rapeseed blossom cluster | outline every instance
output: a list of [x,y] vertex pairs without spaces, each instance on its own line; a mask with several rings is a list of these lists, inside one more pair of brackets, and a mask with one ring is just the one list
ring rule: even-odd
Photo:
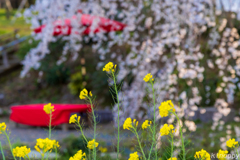
[[114,64],[111,62],[108,63],[104,66],[103,71],[110,72],[110,71],[114,72],[116,68],[116,64],[114,67]]
[[137,152],[132,153],[130,154],[130,158],[127,160],[139,160],[139,156],[138,156]]
[[94,149],[94,147],[98,147],[98,144],[100,143],[95,142],[95,139],[94,139],[90,141],[89,141],[87,145],[88,148],[90,149]]
[[86,157],[86,153],[83,153],[82,150],[79,150],[72,158],[71,156],[69,160],[87,160],[85,159]]
[[37,144],[36,142],[35,149],[39,152],[41,152],[41,150],[44,152],[50,151],[51,153],[52,149],[53,149],[57,147],[60,147],[57,141],[55,140],[50,140],[49,138],[43,139],[39,138],[38,140],[37,138]]
[[[75,114],[71,116],[69,120],[69,124],[74,123],[76,123],[78,121],[79,123],[80,119],[80,116],[77,116],[77,114]],[[76,121],[76,119],[77,119],[77,120]]]
[[27,146],[23,146],[21,147],[17,147],[13,149],[13,155],[16,157],[24,158],[26,156],[31,152],[30,148],[25,147]]
[[5,122],[1,122],[3,123],[0,123],[0,133],[1,135],[3,130],[4,132],[6,130],[6,126]]
[[123,125],[123,129],[127,129],[130,130],[130,128],[133,128],[133,124],[136,126],[138,126],[138,120],[137,122],[135,118],[132,123],[132,119],[130,117],[126,119]]
[[225,151],[220,149],[218,153],[217,154],[217,158],[220,160],[224,160],[226,157],[228,153],[228,151],[226,149]]
[[161,117],[167,117],[169,114],[169,112],[175,112],[174,106],[171,100],[166,101],[162,102],[160,106],[159,107],[159,113]]
[[54,108],[54,106],[51,106],[51,103],[48,103],[46,106],[45,104],[43,110],[48,114],[49,114],[54,111],[55,111]]
[[201,151],[196,152],[194,157],[197,159],[206,160],[211,160],[210,155],[207,151],[202,149]]
[[[79,97],[80,99],[84,99],[88,96],[88,92],[87,89],[84,88],[80,93]],[[92,98],[92,92],[90,90],[89,94]]]
[[164,125],[160,130],[161,136],[167,135],[171,132],[170,131],[173,133],[176,132],[172,129],[174,129],[174,126],[172,125],[164,124]]
[[235,141],[234,137],[233,139],[229,139],[226,143],[226,145],[230,148],[235,148],[236,145],[238,145],[238,143],[239,142]]
[[107,152],[107,148],[103,147],[99,147],[99,150],[103,153]]
[[177,158],[176,157],[172,157],[167,160],[177,160]]
[[146,82],[149,82],[149,80],[154,81],[154,79],[152,77],[151,73],[148,73],[144,78],[143,80]]
[[150,126],[152,123],[152,121],[146,120],[145,120],[142,125],[142,128],[143,130]]

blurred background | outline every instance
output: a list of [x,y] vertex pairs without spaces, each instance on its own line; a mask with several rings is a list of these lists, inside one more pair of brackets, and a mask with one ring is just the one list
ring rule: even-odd
[[[9,121],[12,106],[28,104],[44,104],[48,103],[63,104],[83,104],[87,102],[79,99],[79,92],[85,88],[90,91],[96,96],[98,113],[100,117],[99,125],[107,130],[114,122],[116,115],[116,106],[109,91],[109,86],[112,82],[102,70],[105,64],[110,61],[117,65],[119,70],[118,83],[122,85],[119,91],[121,102],[121,124],[127,117],[136,118],[140,121],[153,117],[153,109],[151,89],[143,80],[146,74],[151,73],[155,78],[156,82],[154,86],[158,107],[162,101],[170,99],[174,102],[178,114],[183,120],[186,133],[189,137],[189,141],[195,148],[204,148],[208,151],[215,153],[219,148],[226,149],[225,141],[233,137],[239,140],[240,132],[239,124],[240,120],[240,85],[239,81],[240,71],[240,49],[239,45],[240,21],[240,0],[147,0],[119,0],[115,1],[111,0],[94,1],[90,0],[0,0],[0,114],[2,121],[8,121],[13,130],[13,135],[20,133],[24,136],[28,132],[36,131],[36,136],[28,139],[21,138],[13,140],[17,143],[26,143],[31,146],[34,139],[38,136],[37,132],[44,133],[44,129],[24,126],[17,128]],[[65,138],[71,133],[79,135],[72,130],[63,133],[60,129],[56,129],[56,134],[63,135],[58,137],[59,140]],[[124,151],[127,154],[134,150],[134,143],[126,143]],[[69,144],[62,152],[66,157],[74,153],[69,153]],[[102,143],[114,154],[114,149],[110,150],[111,142]],[[105,132],[100,137],[104,140],[112,134]],[[169,123],[174,123],[174,117],[163,120]],[[77,140],[70,136],[72,143]],[[159,123],[162,119],[159,115],[158,119]],[[194,153],[193,149],[189,154]],[[176,150],[176,154],[181,151]],[[80,146],[76,145],[77,150]]]

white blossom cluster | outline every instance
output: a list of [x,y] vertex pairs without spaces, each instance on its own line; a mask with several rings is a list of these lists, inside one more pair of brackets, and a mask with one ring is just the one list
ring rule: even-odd
[[[98,66],[100,69],[109,61],[117,62],[120,72],[118,77],[120,81],[130,74],[134,79],[130,86],[127,82],[123,82],[123,90],[120,94],[121,102],[120,118],[122,123],[127,117],[143,119],[148,118],[153,112],[153,108],[148,102],[144,101],[145,97],[152,98],[151,91],[147,83],[143,81],[144,76],[149,73],[154,75],[156,82],[154,86],[157,96],[157,106],[166,99],[170,99],[176,102],[182,101],[181,108],[176,110],[180,117],[190,117],[194,115],[202,98],[199,93],[198,84],[204,80],[204,73],[207,69],[212,71],[217,70],[218,74],[217,77],[223,82],[216,88],[216,93],[222,93],[226,95],[226,99],[218,99],[215,106],[219,109],[219,114],[224,115],[229,112],[228,105],[234,102],[234,94],[237,87],[240,87],[238,76],[240,76],[240,62],[239,35],[236,28],[228,24],[228,20],[222,16],[222,11],[216,9],[215,1],[209,0],[104,0],[95,1],[93,0],[84,1],[78,0],[45,0],[36,0],[36,4],[25,11],[24,15],[27,21],[35,28],[44,24],[46,25],[42,32],[37,34],[33,33],[33,38],[40,41],[39,45],[28,53],[23,62],[24,67],[21,76],[25,76],[31,68],[37,69],[41,66],[40,62],[49,52],[48,43],[53,42],[60,38],[67,42],[63,49],[63,53],[59,53],[59,58],[55,63],[60,64],[64,62],[68,53],[72,54],[72,60],[77,59],[78,54],[82,47],[82,42],[86,42],[93,41],[92,49],[98,54],[100,60]],[[87,35],[82,35],[86,27],[79,22],[83,13],[119,21],[127,25],[121,33],[115,32],[111,32],[107,34],[103,32],[94,33],[94,29],[98,27],[99,19],[95,18],[91,26],[91,32]],[[72,31],[70,35],[64,34],[60,36],[53,36],[54,26],[57,20],[62,26],[63,33],[68,30],[64,26],[64,19],[74,17],[76,18],[71,20]],[[195,130],[196,126],[191,121],[187,121],[185,125],[191,130]],[[185,82],[189,89],[181,88],[178,83],[180,80]],[[211,50],[211,54],[205,52],[201,49],[206,46]],[[113,113],[117,115],[117,105],[113,109]],[[210,86],[204,86],[206,91],[210,91]],[[111,59],[106,59],[107,55],[110,55]],[[220,100],[221,106],[217,107]],[[205,113],[203,108],[200,113]],[[219,119],[216,114],[215,119]],[[210,96],[208,92],[206,97]],[[210,101],[208,98],[206,104]]]

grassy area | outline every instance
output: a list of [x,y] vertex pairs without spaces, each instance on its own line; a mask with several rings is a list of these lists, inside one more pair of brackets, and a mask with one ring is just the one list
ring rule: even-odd
[[22,17],[18,18],[14,21],[13,21],[15,13],[16,13],[16,10],[13,10],[11,14],[11,16],[9,20],[6,17],[6,13],[5,9],[0,9],[0,35],[4,34],[11,33],[16,29],[19,29],[19,33],[17,33],[21,36],[25,36],[30,34],[31,33],[30,26],[31,25],[26,24],[24,18]]

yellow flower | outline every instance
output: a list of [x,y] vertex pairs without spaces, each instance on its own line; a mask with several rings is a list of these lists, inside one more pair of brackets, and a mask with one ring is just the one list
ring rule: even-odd
[[23,146],[21,147],[17,147],[13,149],[13,155],[16,157],[22,157],[23,158],[31,152],[30,148],[25,147],[27,146]]
[[[103,71],[107,71],[107,72],[110,72],[111,71],[114,72],[113,66],[114,67],[114,64],[112,62],[107,63],[106,65],[104,66]],[[115,68],[117,68],[115,67]],[[116,65],[115,65],[116,66]]]
[[107,152],[107,148],[103,147],[99,147],[99,150],[103,153]]
[[6,130],[6,126],[5,122],[1,122],[3,123],[0,123],[0,134],[2,134],[1,130],[2,131],[5,131]]
[[210,155],[208,152],[202,149],[201,151],[196,152],[194,157],[197,159],[206,160],[211,160]]
[[49,103],[45,105],[44,106],[43,110],[48,114],[49,114],[54,111],[55,111],[54,108],[54,106],[51,106],[51,103]]
[[217,154],[217,158],[220,160],[224,160],[226,157],[228,153],[227,149],[226,151],[220,149],[218,153]]
[[130,117],[126,119],[123,125],[123,129],[127,129],[130,130],[130,128],[133,128],[133,124],[135,124],[135,126],[138,126],[138,120],[137,122],[135,118],[132,123],[132,119]]
[[162,102],[160,106],[159,107],[159,112],[161,117],[167,117],[170,111],[173,110],[171,111],[175,112],[174,106],[171,100],[166,101]]
[[89,149],[93,149],[94,147],[98,147],[98,143],[94,141],[96,140],[94,138],[93,140],[88,142],[87,146]]
[[80,93],[79,97],[81,98],[79,99],[85,99],[86,97],[87,95],[88,97],[88,91],[84,88]]
[[40,152],[40,148],[43,152],[47,152],[47,151],[51,152],[53,148],[60,147],[57,141],[55,140],[51,140],[47,138],[45,139],[38,138],[40,139],[37,139],[37,144],[36,142],[35,149],[39,152]]
[[130,158],[127,160],[139,160],[139,156],[138,156],[137,152],[132,153],[130,154]]
[[160,130],[161,136],[168,135],[172,129],[172,134],[174,132],[173,128],[174,130],[174,126],[172,125],[164,124],[164,125]]
[[69,160],[85,160],[86,156],[86,154],[81,151],[83,150],[79,150],[72,158],[71,156]]
[[151,125],[151,121],[147,120],[145,120],[142,125],[142,129],[144,130],[145,129]]
[[172,157],[167,160],[177,160],[177,158],[176,157]]
[[80,119],[80,116],[77,116],[77,114],[75,114],[71,116],[69,120],[69,124],[78,122],[76,120],[77,117],[79,123]]
[[143,80],[146,82],[150,81],[148,80],[154,81],[154,79],[152,77],[151,73],[148,73],[144,78]]
[[226,143],[226,145],[230,148],[235,148],[235,145],[238,145],[238,143],[239,142],[235,141],[234,137],[233,139],[229,139]]
[[90,90],[89,94],[92,98],[92,92]]

